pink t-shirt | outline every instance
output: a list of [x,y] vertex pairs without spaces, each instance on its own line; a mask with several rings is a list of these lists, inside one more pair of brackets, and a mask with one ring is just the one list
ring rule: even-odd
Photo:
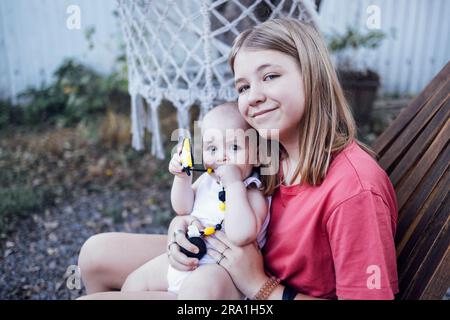
[[306,184],[289,186],[281,185],[276,191],[272,199],[271,218],[267,233],[267,241],[263,251],[266,270],[302,293],[316,297],[331,299],[393,299],[398,290],[398,285],[394,237],[397,220],[397,205],[395,192],[387,175],[379,166],[374,159],[353,142],[333,159],[325,179],[321,185],[314,187]]

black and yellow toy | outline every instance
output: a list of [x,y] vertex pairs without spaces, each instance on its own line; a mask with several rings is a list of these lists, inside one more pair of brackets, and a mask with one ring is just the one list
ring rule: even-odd
[[199,260],[205,255],[207,250],[205,242],[203,239],[205,236],[209,236],[222,229],[223,219],[221,222],[213,227],[207,227],[202,230],[198,230],[196,226],[193,225],[189,226],[188,231],[186,235],[189,241],[193,244],[198,247],[199,251],[198,253],[194,253],[180,246],[180,251],[184,253],[186,256],[199,259]]
[[[208,236],[213,234],[217,231],[222,229],[223,219],[221,222],[213,227],[207,227],[202,230],[198,230],[194,225],[190,226],[189,230],[186,234],[188,240],[199,248],[199,252],[196,254],[187,250],[180,246],[181,253],[182,252],[189,257],[192,257],[200,259],[206,254],[206,245],[202,237]],[[192,171],[208,172],[210,174],[215,171],[211,168],[203,169],[199,168],[195,168],[193,164],[193,155],[191,143],[189,138],[182,138],[182,142],[180,157],[183,172],[190,176]],[[219,204],[219,208],[221,211],[225,211],[225,190],[226,189],[222,188],[218,195]]]
[[181,163],[182,167],[182,171],[185,172],[189,176],[191,175],[191,171],[208,172],[210,175],[213,171],[214,170],[211,168],[206,169],[200,168],[194,168],[193,154],[192,149],[191,143],[189,138],[182,138],[182,146],[180,156]]

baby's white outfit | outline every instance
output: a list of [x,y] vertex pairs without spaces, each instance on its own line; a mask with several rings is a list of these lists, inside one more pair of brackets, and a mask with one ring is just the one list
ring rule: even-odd
[[[209,175],[204,175],[196,191],[194,206],[191,215],[197,217],[205,227],[213,226],[213,227],[220,223],[224,218],[224,212],[219,209],[219,202],[218,195],[221,190],[222,192],[222,185],[217,182],[214,178]],[[181,271],[176,269],[169,265],[167,277],[169,286],[167,291],[171,292],[178,293],[182,283],[192,271]],[[266,232],[270,217],[268,211],[260,232],[257,237],[257,241],[260,248],[264,246],[266,239]],[[255,173],[243,181],[244,184],[247,188],[250,184],[255,183],[257,188],[261,187],[262,182],[260,181],[257,173]],[[213,263],[217,262],[208,255],[206,253],[199,262],[200,265]],[[269,209],[271,199],[269,196]],[[207,248],[211,247],[207,243]]]

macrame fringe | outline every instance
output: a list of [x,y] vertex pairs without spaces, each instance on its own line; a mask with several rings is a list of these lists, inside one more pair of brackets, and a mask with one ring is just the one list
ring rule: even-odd
[[[165,155],[160,130],[158,111],[162,99],[166,99],[172,103],[177,110],[178,127],[186,130],[179,130],[179,135],[185,135],[189,131],[190,117],[190,109],[194,103],[200,103],[200,121],[216,101],[228,101],[236,98],[231,74],[225,58],[230,50],[229,45],[220,40],[220,35],[229,32],[237,33],[236,27],[243,18],[247,17],[256,22],[254,11],[258,4],[263,3],[271,7],[272,13],[270,18],[283,15],[292,16],[297,8],[299,13],[298,19],[304,20],[319,28],[319,21],[313,0],[293,0],[289,10],[283,11],[287,2],[281,1],[276,5],[267,0],[257,0],[247,7],[237,0],[203,0],[196,2],[190,2],[183,0],[160,1],[142,0],[117,0],[122,32],[126,45],[128,68],[129,92],[131,97],[132,145],[136,150],[143,150],[146,130],[151,133],[151,154],[162,160]],[[218,7],[228,3],[242,11],[236,19],[230,22],[218,12]],[[211,20],[213,16],[224,25],[213,30]]]

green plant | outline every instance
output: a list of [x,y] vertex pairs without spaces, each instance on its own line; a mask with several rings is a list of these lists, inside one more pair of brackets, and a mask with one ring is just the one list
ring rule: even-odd
[[53,197],[50,191],[45,189],[36,189],[25,186],[16,186],[14,187],[0,188],[0,232],[5,231],[7,218],[13,215],[16,215],[24,217],[30,212],[40,210],[53,201]]
[[43,86],[40,88],[31,88],[23,92],[18,97],[28,102],[18,107],[21,109],[21,119],[18,119],[19,124],[27,124],[31,125],[43,122],[49,120],[53,120],[56,116],[64,113],[66,98],[62,91],[56,86]]
[[0,128],[2,128],[6,126],[10,121],[11,115],[11,110],[13,107],[9,101],[0,101]]
[[[18,96],[21,105],[11,109],[8,101],[0,102],[0,129],[11,123],[20,125],[55,124],[60,127],[73,125],[83,120],[89,120],[92,115],[104,113],[108,109],[119,111],[128,112],[129,106],[127,70],[125,43],[117,38],[117,48],[118,54],[115,60],[113,71],[107,75],[102,75],[93,69],[71,58],[64,60],[54,73],[54,80],[49,84],[43,84],[39,87],[33,87],[21,92]],[[90,52],[95,48],[94,38],[96,31],[95,27],[89,25],[85,30],[84,35]],[[119,16],[116,11],[114,16]]]
[[79,63],[72,59],[67,59],[62,64],[54,73],[55,81],[51,84],[37,89],[32,87],[20,94],[20,98],[27,102],[20,107],[22,114],[22,124],[35,124],[46,122],[56,123],[62,126],[71,125],[89,117],[94,114],[103,113],[112,104],[113,96],[122,95],[126,95],[127,81],[122,72],[114,72],[107,76],[102,76],[92,69]]
[[96,30],[97,29],[93,26],[88,26],[90,27],[87,27],[84,33],[85,38],[88,43],[89,50],[93,50],[95,47],[95,46],[93,38],[95,34]]
[[386,36],[384,32],[380,31],[371,31],[365,34],[363,34],[355,28],[349,26],[346,31],[342,34],[335,32],[333,34],[329,39],[329,47],[332,52],[338,52],[348,48],[356,49],[363,48],[375,49],[375,48],[379,47],[382,41]]
[[335,31],[327,37],[328,46],[330,51],[336,55],[337,61],[337,68],[345,70],[358,69],[360,70],[368,68],[355,65],[354,54],[361,49],[374,49],[378,48],[386,37],[385,33],[381,31],[371,31],[364,33],[354,27],[348,26],[344,33],[339,33]]

